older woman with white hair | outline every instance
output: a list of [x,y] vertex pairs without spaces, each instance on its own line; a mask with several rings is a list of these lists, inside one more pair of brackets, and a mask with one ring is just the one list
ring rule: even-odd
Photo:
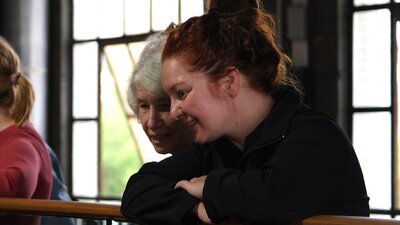
[[180,121],[174,120],[169,116],[170,104],[170,98],[164,91],[162,87],[160,78],[161,70],[161,56],[164,43],[166,39],[165,35],[161,33],[157,33],[149,36],[148,41],[130,78],[128,90],[128,104],[136,115],[144,131],[157,152],[161,154],[173,153],[182,149],[192,142],[192,138],[191,133],[188,128]]

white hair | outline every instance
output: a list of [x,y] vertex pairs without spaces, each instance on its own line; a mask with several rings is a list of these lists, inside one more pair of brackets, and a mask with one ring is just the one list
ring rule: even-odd
[[166,35],[161,33],[156,33],[149,36],[146,40],[148,42],[144,48],[134,69],[129,80],[129,84],[127,97],[128,103],[130,107],[137,116],[139,108],[138,104],[137,97],[135,93],[137,85],[140,85],[147,91],[151,94],[157,97],[163,98],[168,96],[163,89],[161,83],[160,74],[161,76],[161,57],[162,53],[163,45],[166,39]]

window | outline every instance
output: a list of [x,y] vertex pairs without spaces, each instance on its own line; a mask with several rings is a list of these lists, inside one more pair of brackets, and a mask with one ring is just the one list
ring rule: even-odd
[[398,121],[399,115],[398,76],[399,72],[395,69],[399,67],[397,60],[399,57],[397,49],[400,33],[399,24],[400,16],[397,12],[400,8],[399,0],[354,0],[353,14],[352,87],[352,126],[353,142],[363,170],[370,201],[371,212],[374,217],[380,215],[400,218],[400,191],[399,180],[400,172],[398,164],[399,160],[399,130]]
[[72,194],[77,198],[119,200],[122,194],[129,176],[135,172],[146,161],[160,160],[163,156],[157,155],[127,104],[126,99],[126,91],[129,76],[145,44],[144,40],[151,33],[164,30],[171,22],[179,23],[191,17],[203,14],[204,10],[203,0],[73,0],[73,65],[72,154]]

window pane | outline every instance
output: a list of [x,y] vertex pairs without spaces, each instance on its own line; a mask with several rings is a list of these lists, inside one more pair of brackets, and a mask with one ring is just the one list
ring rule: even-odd
[[73,48],[73,116],[76,118],[88,117],[91,118],[97,117],[98,103],[98,47],[96,42],[92,42],[88,43],[80,44],[75,44]]
[[[395,190],[396,198],[397,202],[395,202],[395,207],[398,211],[400,208],[400,168],[399,161],[400,163],[399,144],[399,137],[398,135],[397,141],[398,145],[397,143],[397,160],[395,165],[397,173],[397,177],[395,179],[397,180],[393,181],[396,183],[395,187],[397,187],[397,190]],[[397,218],[400,219],[400,217]],[[399,128],[398,129],[399,131]]]
[[99,35],[101,38],[105,38],[118,37],[123,35],[124,31],[124,9],[123,0],[97,0],[96,4],[99,6],[99,14],[98,18],[99,26],[98,24],[99,31]]
[[87,39],[93,39],[97,37],[97,20],[98,10],[97,6],[98,6],[97,0],[73,0],[73,33],[74,39],[78,40]]
[[[396,172],[397,170],[397,179],[395,180],[396,184],[395,187],[397,187],[397,190],[395,190],[396,195],[395,200],[396,198],[397,202],[395,202],[395,207],[398,211],[400,208],[400,167],[399,162],[400,164],[400,129],[399,125],[400,111],[399,93],[400,81],[400,66],[399,62],[400,58],[400,53],[398,50],[397,52],[397,69],[396,78],[397,82],[396,86],[397,92],[396,90],[397,95],[396,100],[397,101],[395,105],[397,113],[397,119],[396,117],[397,125],[397,130],[396,128],[397,134],[397,138],[396,142],[397,144],[396,149],[397,157],[395,167]],[[398,21],[397,20],[396,27],[396,32],[397,46],[400,46],[400,22]]]
[[389,112],[378,112],[374,113],[355,113],[353,117],[353,143],[363,171],[369,197],[370,197],[370,207],[374,209],[390,209],[391,205],[391,124],[391,116]]
[[152,26],[153,30],[158,31],[165,30],[171,22],[178,24],[179,16],[178,5],[179,7],[179,0],[153,0],[152,3]]
[[103,196],[120,198],[121,197],[126,184],[130,176],[137,171],[142,164],[139,152],[137,151],[135,142],[132,134],[130,130],[128,118],[121,103],[121,97],[126,100],[126,94],[122,95],[118,93],[116,84],[113,77],[110,73],[109,68],[105,62],[103,68],[101,75],[101,149],[101,195]]
[[391,1],[389,0],[354,0],[354,6],[370,5],[379,4],[383,4],[388,3]]
[[204,5],[203,0],[181,0],[181,22],[183,22],[185,21],[191,17],[195,16],[199,16],[203,14],[204,12]]
[[112,72],[112,76],[114,76],[114,80],[117,82],[119,95],[123,97],[121,100],[124,102],[125,110],[126,112],[130,111],[126,99],[126,94],[128,86],[128,81],[133,67],[132,60],[129,53],[129,49],[127,44],[120,44],[116,45],[111,45],[106,47],[105,50],[106,57],[109,64],[110,69]]
[[140,55],[142,51],[145,46],[146,42],[144,41],[140,42],[136,42],[130,43],[129,44],[130,53],[133,59],[133,63],[136,64],[138,62]]
[[98,183],[98,140],[97,136],[98,132],[97,121],[90,121],[88,122],[75,122],[73,125],[73,141],[72,164],[73,172],[72,176],[73,180],[73,195],[76,196],[97,197],[98,193],[97,185]]
[[129,35],[130,34],[138,34],[150,32],[150,0],[125,0],[125,33]]
[[358,12],[354,13],[353,45],[353,103],[354,107],[385,107],[390,106],[391,102],[391,73],[390,66],[391,60],[390,55],[390,15],[389,10],[384,9],[365,12]]
[[390,215],[378,214],[370,214],[371,219],[372,218],[385,219],[392,219]]

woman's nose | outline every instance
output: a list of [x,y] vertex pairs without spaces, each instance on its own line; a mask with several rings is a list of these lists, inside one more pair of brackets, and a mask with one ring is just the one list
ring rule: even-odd
[[160,112],[156,110],[150,110],[149,118],[147,124],[147,125],[149,128],[153,128],[153,129],[161,126],[162,124],[162,120]]
[[180,105],[177,101],[173,101],[172,99],[171,104],[170,113],[170,117],[173,119],[178,120],[182,117],[183,113],[182,109],[181,109]]

